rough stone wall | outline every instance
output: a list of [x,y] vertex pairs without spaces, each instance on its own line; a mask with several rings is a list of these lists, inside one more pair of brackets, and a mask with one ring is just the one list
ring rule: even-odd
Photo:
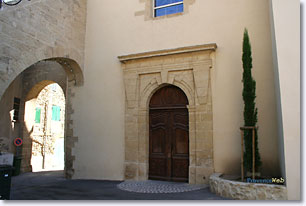
[[39,61],[50,58],[61,57],[69,58],[75,60],[83,69],[84,55],[84,51],[86,24],[86,0],[34,0],[30,1],[23,1],[19,4],[13,7],[5,6],[0,12],[0,36],[1,40],[0,45],[0,99],[9,85],[17,76],[17,75],[30,66]]
[[[43,60],[49,60],[59,63],[62,67],[62,71],[66,71],[68,78],[68,88],[63,90],[66,92],[66,102],[67,106],[66,119],[65,149],[66,173],[66,177],[72,177],[73,173],[73,162],[75,158],[72,152],[74,144],[77,140],[73,133],[73,122],[71,115],[73,112],[73,103],[74,85],[83,85],[83,77],[82,72],[84,65],[87,0],[33,0],[31,1],[23,1],[19,4],[13,7],[5,6],[0,12],[0,98],[2,102],[9,102],[8,96],[4,97],[2,96],[10,84],[15,84],[14,79],[21,77],[21,72]],[[23,90],[21,95],[22,100],[20,108],[20,118],[23,118],[25,105],[26,96],[32,87],[37,92],[41,90],[45,84],[41,85],[40,81],[51,80],[48,71],[48,65],[37,72],[29,72],[23,76],[21,82]],[[30,165],[31,147],[32,141],[24,135],[24,142],[22,153],[23,158],[22,165],[22,171],[31,171]],[[18,126],[20,131],[16,128],[17,136],[23,136],[26,129],[20,124],[26,123],[21,121]],[[66,88],[66,77],[64,73],[65,85],[61,88]],[[3,138],[9,139],[8,135]],[[61,81],[57,82],[62,86]]]
[[189,115],[189,160],[189,183],[194,184],[208,183],[209,176],[214,172],[213,153],[213,126],[212,103],[211,82],[210,71],[213,66],[213,61],[211,55],[217,46],[213,44],[211,45],[202,45],[189,48],[181,48],[170,50],[151,52],[144,54],[129,55],[124,57],[118,57],[124,63],[123,65],[126,99],[125,124],[125,179],[145,180],[148,179],[149,158],[149,109],[148,105],[151,97],[158,89],[166,85],[172,84],[182,89],[188,98],[189,103],[188,107]]
[[210,190],[215,193],[224,197],[233,199],[238,200],[287,200],[287,190],[285,186],[278,185],[264,184],[245,183],[241,182],[227,180],[220,178],[221,174],[219,173],[211,175],[209,183],[210,185]]

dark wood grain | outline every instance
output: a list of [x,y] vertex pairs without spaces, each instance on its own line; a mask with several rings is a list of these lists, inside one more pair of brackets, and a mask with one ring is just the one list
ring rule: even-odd
[[188,182],[189,170],[189,117],[187,107],[188,101],[186,95],[179,88],[172,86],[161,88],[156,92],[151,99],[150,104],[149,125],[150,123],[149,145],[149,179],[173,181],[177,181]]
[[155,92],[150,101],[150,108],[163,108],[170,107],[168,108],[185,107],[185,109],[187,104],[188,106],[188,100],[185,94],[182,90],[177,87],[173,86],[166,86],[168,87],[164,87]]

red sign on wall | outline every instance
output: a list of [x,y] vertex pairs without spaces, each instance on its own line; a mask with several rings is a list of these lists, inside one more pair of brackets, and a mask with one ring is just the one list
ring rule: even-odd
[[16,138],[14,141],[15,146],[19,147],[20,146],[21,146],[23,142],[21,138]]

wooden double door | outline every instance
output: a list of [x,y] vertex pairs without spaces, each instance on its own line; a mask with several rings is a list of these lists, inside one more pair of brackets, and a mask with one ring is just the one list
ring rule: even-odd
[[[189,170],[189,120],[188,109],[185,107],[188,102],[184,93],[173,86],[163,88],[167,91],[156,93],[162,101],[154,101],[155,97],[153,99],[153,103],[151,100],[149,119],[150,128],[149,141],[149,179],[158,180],[173,181],[188,182]],[[178,94],[183,95],[182,97],[176,96]],[[171,100],[166,100],[169,98],[175,98]]]

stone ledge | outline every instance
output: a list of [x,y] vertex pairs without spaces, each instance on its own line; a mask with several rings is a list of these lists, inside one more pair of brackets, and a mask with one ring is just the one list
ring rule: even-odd
[[210,44],[208,44],[192,46],[176,48],[174,49],[170,49],[154,51],[141,53],[135,54],[126,55],[120,56],[117,58],[121,61],[120,62],[124,63],[131,60],[135,60],[147,58],[162,56],[177,54],[188,53],[193,52],[206,51],[210,51],[208,50],[214,51],[217,49],[217,45],[214,43]]
[[287,190],[285,186],[278,185],[266,184],[248,183],[222,179],[220,176],[223,174],[219,173],[216,173],[212,175],[211,174],[209,182],[211,192],[215,193],[223,197],[239,200],[287,200]]

